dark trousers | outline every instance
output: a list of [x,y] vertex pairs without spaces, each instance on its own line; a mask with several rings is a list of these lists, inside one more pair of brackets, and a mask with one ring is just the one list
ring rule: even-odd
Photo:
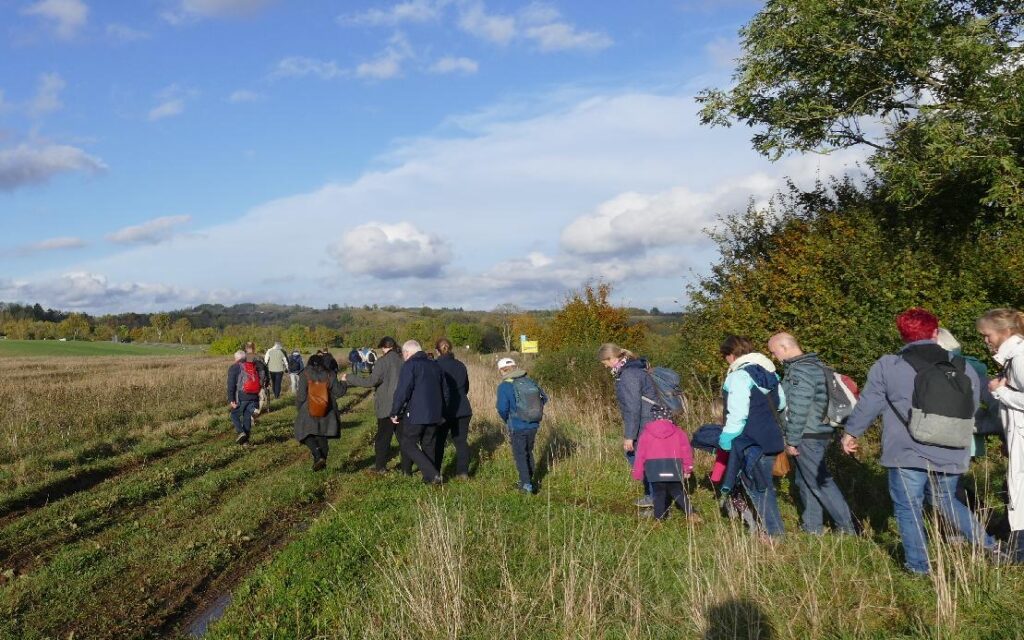
[[[374,469],[381,471],[385,470],[391,458],[391,443],[394,436],[398,435],[400,440],[400,425],[395,425],[390,418],[386,417],[377,419],[377,430],[375,436],[375,460]],[[404,472],[411,473],[411,462],[407,457],[403,451],[401,454],[401,467]]]
[[251,430],[253,413],[259,407],[259,400],[240,400],[237,407],[231,411],[230,415],[232,423],[235,429],[236,433],[244,433],[248,434]]
[[426,483],[440,475],[432,459],[435,451],[435,437],[436,425],[415,425],[402,423],[399,437],[401,450],[419,469]]
[[275,398],[279,398],[280,396],[282,385],[282,381],[284,376],[284,372],[270,372],[273,393]]
[[450,419],[438,427],[436,437],[436,444],[434,461],[439,470],[443,465],[444,453],[449,435],[454,443],[456,453],[456,475],[468,475],[470,452],[468,442],[468,432],[471,415],[460,418]]
[[673,500],[684,513],[688,514],[692,513],[692,509],[689,499],[681,482],[675,481],[670,482],[651,482],[652,496],[654,507],[654,516],[658,519],[666,519],[670,505]]
[[303,439],[302,443],[305,444],[310,451],[314,460],[327,459],[329,446],[328,444],[328,440],[325,436],[311,435]]
[[512,452],[519,476],[520,486],[531,484],[535,466],[533,452],[537,433],[537,429],[525,429],[523,430],[514,430],[510,432]]

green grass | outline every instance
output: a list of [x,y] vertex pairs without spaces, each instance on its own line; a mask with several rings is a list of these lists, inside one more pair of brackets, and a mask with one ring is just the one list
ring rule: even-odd
[[109,342],[70,341],[62,342],[55,340],[0,340],[0,357],[41,357],[100,356],[160,356],[185,354],[192,355],[197,354],[197,347],[188,346],[130,344],[120,344]]

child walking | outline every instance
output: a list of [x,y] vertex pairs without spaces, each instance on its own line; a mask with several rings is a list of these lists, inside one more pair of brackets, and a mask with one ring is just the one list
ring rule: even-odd
[[659,520],[666,519],[671,501],[675,502],[691,522],[699,522],[700,518],[694,511],[683,486],[683,481],[689,478],[693,469],[692,449],[686,434],[670,420],[660,419],[647,424],[641,434],[637,444],[636,458],[633,470],[633,478],[642,482],[645,478],[651,483],[654,512],[654,517]]
[[533,483],[534,463],[533,451],[537,432],[543,417],[543,409],[548,400],[547,396],[534,380],[529,377],[511,358],[502,358],[496,363],[503,378],[497,389],[497,411],[509,430],[513,455],[519,475],[519,489],[528,494],[532,494],[536,491]]

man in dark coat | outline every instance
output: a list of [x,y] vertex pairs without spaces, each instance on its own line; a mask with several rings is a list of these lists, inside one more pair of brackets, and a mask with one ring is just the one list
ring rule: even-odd
[[403,423],[400,436],[400,446],[403,452],[418,466],[426,483],[439,484],[443,481],[432,457],[435,453],[435,430],[443,421],[443,410],[448,394],[441,369],[436,362],[429,359],[417,341],[411,340],[403,345],[402,354],[405,361],[400,372],[391,410],[391,419],[393,424]]
[[438,355],[435,361],[442,371],[448,394],[443,410],[444,423],[437,429],[435,461],[438,468],[442,467],[447,437],[451,436],[456,450],[456,476],[463,479],[468,479],[470,453],[468,443],[468,430],[472,414],[472,410],[468,396],[469,388],[469,379],[466,366],[453,356],[451,342],[443,338],[434,345]]
[[[396,341],[390,337],[384,337],[377,346],[385,353],[377,362],[369,376],[343,374],[342,379],[347,385],[374,389],[374,406],[377,419],[377,431],[375,437],[375,461],[373,471],[382,474],[386,472],[391,453],[390,449],[393,436],[397,434],[400,440],[400,426],[391,422],[393,400],[403,362]],[[412,474],[412,461],[402,452],[401,459],[401,469],[407,476]]]

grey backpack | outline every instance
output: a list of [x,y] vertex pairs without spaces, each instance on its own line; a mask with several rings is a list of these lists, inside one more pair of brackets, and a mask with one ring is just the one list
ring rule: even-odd
[[921,444],[960,449],[970,447],[974,430],[975,405],[972,382],[966,374],[966,361],[961,357],[952,355],[937,345],[923,345],[906,350],[901,356],[916,372],[911,410],[905,418],[887,396],[887,401],[899,420],[906,426],[911,437]]

